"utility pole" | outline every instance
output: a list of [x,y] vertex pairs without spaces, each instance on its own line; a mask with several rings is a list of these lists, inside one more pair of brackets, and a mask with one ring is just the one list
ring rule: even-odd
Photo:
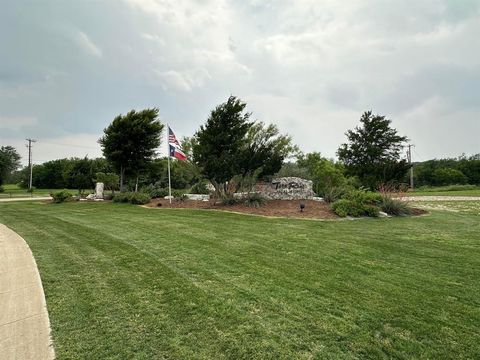
[[415,145],[409,144],[408,147],[407,155],[408,157],[408,161],[410,165],[410,187],[413,191],[414,187],[414,175],[412,161],[412,155],[411,148]]
[[29,189],[31,192],[32,188],[32,179],[33,171],[32,152],[32,143],[35,143],[36,141],[36,140],[29,138],[27,138],[26,141],[28,141],[28,146],[27,144],[28,150],[28,162],[30,170]]

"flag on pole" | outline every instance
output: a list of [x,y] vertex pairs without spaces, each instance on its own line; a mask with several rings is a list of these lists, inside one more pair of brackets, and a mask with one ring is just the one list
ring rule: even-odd
[[187,158],[181,147],[180,143],[177,139],[175,135],[170,127],[168,127],[168,132],[169,132],[168,136],[169,150],[169,156],[174,157],[177,159],[182,161],[187,160]]

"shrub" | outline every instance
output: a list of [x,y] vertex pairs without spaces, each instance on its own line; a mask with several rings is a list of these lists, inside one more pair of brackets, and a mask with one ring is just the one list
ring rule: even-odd
[[239,199],[235,198],[232,196],[226,196],[221,198],[221,204],[224,205],[229,206],[234,205],[239,203]]
[[124,192],[117,194],[113,197],[113,201],[115,202],[124,203],[128,203],[136,205],[141,205],[146,204],[150,202],[151,198],[148,194],[140,192]]
[[151,184],[147,186],[143,188],[142,187],[142,192],[146,193],[152,198],[163,198],[168,195],[168,189],[166,188],[161,187],[157,184]]
[[249,193],[244,199],[244,204],[247,206],[252,207],[256,207],[256,208],[260,207],[264,204],[266,200],[265,199],[261,194],[257,193]]
[[345,199],[340,199],[332,204],[332,209],[335,213],[341,217],[351,216],[354,217],[358,217],[363,216],[365,212],[362,206],[358,203],[354,201]]
[[172,192],[171,193],[174,198],[179,198],[180,200],[183,196],[184,198],[185,190],[172,189]]
[[361,190],[353,190],[345,194],[342,199],[338,200],[332,204],[332,210],[338,215],[342,217],[350,216],[355,217],[365,216],[374,217],[379,217],[379,210],[378,206],[382,201],[382,196],[378,193]]
[[66,190],[62,190],[54,193],[52,193],[49,195],[53,198],[53,202],[56,203],[62,203],[71,199],[72,197],[71,193]]
[[29,192],[27,193],[33,193],[34,192],[36,188],[33,186],[25,191]]
[[378,205],[381,203],[382,199],[382,195],[379,193],[369,191],[359,190],[353,190],[345,194],[344,198],[358,203],[362,205]]
[[208,194],[210,193],[207,187],[207,183],[204,181],[199,181],[191,187],[190,192],[190,193],[195,194]]
[[6,192],[5,191],[4,187],[0,185],[0,193]]
[[373,205],[365,205],[363,208],[364,212],[364,216],[365,215],[369,217],[379,217],[379,215],[380,211],[378,207]]
[[318,194],[323,198],[325,202],[330,203],[332,203],[342,198],[350,189],[347,187],[326,187],[322,190],[324,191]]
[[405,215],[409,215],[413,212],[412,211],[408,204],[403,201],[395,199],[390,198],[385,196],[382,200],[380,207],[381,211],[382,211],[390,215],[397,216]]

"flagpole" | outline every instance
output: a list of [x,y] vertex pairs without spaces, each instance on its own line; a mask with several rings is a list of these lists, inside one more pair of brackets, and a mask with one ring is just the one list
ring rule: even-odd
[[167,126],[167,149],[168,155],[167,159],[168,163],[168,173],[169,191],[169,202],[171,205],[172,200],[171,189],[171,180],[170,161],[170,150],[169,135],[170,129],[168,123]]

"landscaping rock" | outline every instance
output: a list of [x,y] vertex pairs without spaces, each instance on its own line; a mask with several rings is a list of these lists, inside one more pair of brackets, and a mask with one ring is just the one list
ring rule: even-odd
[[206,194],[185,194],[185,196],[188,200],[199,201],[207,201],[210,199],[210,195]]

